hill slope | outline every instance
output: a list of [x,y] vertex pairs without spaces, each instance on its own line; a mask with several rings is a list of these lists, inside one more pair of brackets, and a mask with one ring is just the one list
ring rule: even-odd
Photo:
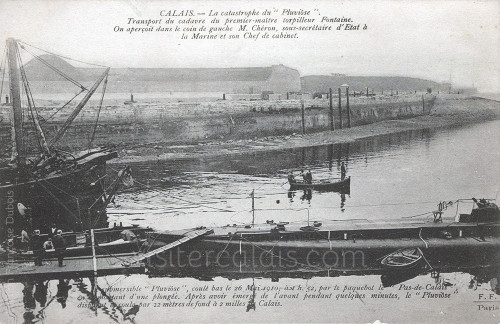
[[301,77],[302,91],[307,92],[325,92],[329,91],[329,88],[336,89],[344,84],[348,84],[351,90],[356,91],[365,91],[367,87],[374,90],[376,92],[381,92],[382,88],[385,91],[390,92],[391,89],[403,91],[414,91],[425,90],[432,87],[433,91],[440,90],[447,90],[449,86],[432,81],[417,78],[405,77],[393,77],[371,76],[350,76],[339,74],[334,75],[314,75]]

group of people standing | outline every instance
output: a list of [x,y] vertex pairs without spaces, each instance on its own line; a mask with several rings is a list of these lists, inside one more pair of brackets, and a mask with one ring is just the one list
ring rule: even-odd
[[[309,184],[313,183],[312,182],[312,174],[310,170],[309,170],[306,172],[303,171],[305,170],[301,170],[300,176],[303,178],[303,182]],[[288,175],[288,180],[290,184],[297,183],[292,171],[290,171],[290,173]]]
[[[300,175],[303,179],[303,183],[308,184],[312,184],[312,174],[310,168],[306,173],[302,168]],[[288,181],[290,184],[297,183],[297,181],[294,176],[293,171],[290,171],[288,175]],[[344,162],[342,162],[341,165],[341,180],[344,180],[346,177],[346,167]]]
[[55,249],[55,254],[58,259],[58,263],[59,267],[63,267],[64,252],[66,248],[66,244],[65,240],[62,235],[62,230],[58,229],[55,224],[53,224],[48,234],[47,240],[44,240],[41,235],[40,230],[37,229],[33,231],[33,235],[30,237],[25,230],[22,230],[21,239],[22,244],[26,247],[30,244],[33,251],[36,266],[42,266],[42,262],[47,250]]

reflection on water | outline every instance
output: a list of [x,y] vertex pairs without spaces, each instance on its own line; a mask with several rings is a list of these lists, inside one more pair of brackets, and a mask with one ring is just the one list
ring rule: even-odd
[[[320,146],[281,151],[238,154],[229,156],[136,164],[132,166],[137,185],[120,193],[116,199],[116,205],[109,209],[109,222],[150,226],[158,230],[243,223],[250,223],[252,219],[251,191],[255,192],[255,222],[306,220],[309,216],[311,221],[352,219],[393,220],[434,210],[439,201],[476,197],[495,198],[500,182],[499,136],[500,122],[495,121],[457,129],[414,131],[376,137],[345,144]],[[413,271],[393,273],[380,268],[331,270],[326,268],[301,267],[282,269],[209,268],[174,272],[153,270],[146,275],[121,275],[96,278],[41,278],[21,283],[4,283],[1,291],[0,322],[13,322],[22,318],[27,323],[40,322],[119,322],[149,322],[154,319],[193,321],[207,320],[228,321],[281,321],[304,317],[304,312],[316,321],[339,321],[374,322],[374,313],[380,316],[382,311],[386,322],[404,322],[410,317],[440,321],[457,322],[479,317],[490,320],[499,311],[478,313],[476,305],[480,295],[499,294],[498,280],[500,276],[498,254],[485,257],[473,251],[464,260],[459,252],[428,256],[431,266]],[[201,285],[207,281],[214,285],[235,287],[240,285],[251,288],[240,306],[224,307],[223,311],[203,308],[194,309],[142,307],[136,303],[121,299],[111,288],[125,288],[132,291],[138,287],[171,286],[187,290]],[[390,299],[331,299],[287,300],[282,307],[263,306],[263,294],[256,288],[264,286],[279,289],[297,285],[308,286],[383,286],[386,294],[401,294],[396,308]],[[309,191],[289,191],[287,175],[290,170],[311,169],[315,179],[340,177],[341,162],[347,165],[347,175],[352,177],[350,194]],[[401,284],[415,286],[444,287],[452,293],[450,298],[440,299],[404,298]]]
[[[477,197],[495,198],[500,180],[500,162],[498,150],[491,149],[500,145],[498,135],[500,123],[496,121],[459,129],[411,131],[375,137],[350,143],[268,152],[262,152],[176,161],[144,163],[131,166],[138,184],[130,191],[119,194],[116,200],[121,206],[109,209],[110,221],[151,225],[160,230],[201,226],[212,226],[239,223],[248,223],[251,219],[251,191],[255,191],[256,222],[264,222],[269,219],[290,221],[303,220],[307,217],[306,208],[313,219],[397,219],[403,216],[416,215],[436,209],[436,204],[441,200]],[[314,179],[340,178],[340,168],[342,161],[347,165],[347,175],[352,177],[350,194],[342,196],[335,192],[288,193],[287,172],[311,168]]]
[[[385,298],[379,299],[370,294],[398,296],[398,308],[403,310],[409,307],[420,307],[430,303],[436,303],[432,296],[443,294],[451,296],[440,300],[435,307],[440,309],[461,301],[480,302],[482,296],[500,295],[500,288],[498,282],[500,275],[500,268],[477,265],[471,268],[451,268],[445,271],[434,270],[422,273],[414,272],[392,272],[369,270],[362,270],[350,272],[340,272],[325,270],[301,269],[258,273],[248,272],[227,272],[219,270],[215,273],[185,272],[181,275],[162,277],[151,274],[147,277],[143,275],[76,278],[52,280],[50,279],[4,284],[3,298],[9,314],[22,314],[23,323],[35,323],[40,321],[55,322],[85,322],[96,318],[101,322],[131,323],[150,322],[175,310],[167,307],[154,307],[154,296],[160,296],[152,292],[164,288],[176,303],[187,302],[185,297],[193,290],[207,291],[204,287],[218,286],[233,291],[239,286],[246,287],[239,294],[226,291],[227,302],[240,307],[224,307],[224,314],[217,318],[240,316],[251,310],[255,311],[253,319],[271,321],[283,318],[279,308],[272,310],[267,307],[274,300],[281,303],[281,307],[293,313],[296,306],[304,310],[303,300],[309,297],[306,302],[311,308],[318,309],[331,306],[332,302],[341,303],[348,307],[357,308],[357,303],[352,304],[353,299],[358,299],[362,303],[361,314],[371,307],[387,307],[393,302]],[[268,297],[277,292],[284,294],[293,287],[304,286],[305,292],[289,291],[288,294],[299,295],[301,300]],[[422,287],[422,293],[428,296],[427,300],[405,297],[407,287]],[[309,299],[321,295],[316,289],[323,286],[323,295],[331,294],[329,298]],[[389,317],[397,319],[401,314],[395,309]],[[135,295],[149,295],[144,300],[135,298]],[[322,314],[318,319],[327,319],[330,314]],[[328,287],[338,287],[333,293]],[[262,294],[263,289],[270,292],[266,295]],[[356,291],[346,287],[358,287]],[[455,315],[451,315],[450,319],[459,318]],[[178,294],[174,298],[173,290]],[[205,310],[197,309],[203,314]],[[161,303],[169,302],[161,299]],[[209,296],[211,291],[204,294]],[[196,314],[196,310],[190,309]]]

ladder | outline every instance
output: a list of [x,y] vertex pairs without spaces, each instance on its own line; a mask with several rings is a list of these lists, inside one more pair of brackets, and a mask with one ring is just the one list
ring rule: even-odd
[[203,229],[197,230],[186,233],[182,238],[152,251],[134,256],[128,258],[122,262],[122,265],[126,267],[138,262],[140,262],[146,259],[159,254],[166,251],[181,245],[196,238],[207,234],[213,232],[213,229],[209,228],[205,228]]

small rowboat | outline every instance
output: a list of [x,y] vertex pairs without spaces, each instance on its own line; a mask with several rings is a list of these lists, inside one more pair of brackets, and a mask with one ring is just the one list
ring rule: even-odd
[[401,249],[387,255],[381,260],[382,267],[393,269],[407,269],[412,268],[419,264],[423,259],[423,254],[420,248],[404,248],[406,249]]
[[290,182],[290,190],[314,189],[320,191],[333,191],[344,192],[348,193],[350,190],[350,183],[351,177],[348,177],[343,180],[334,181],[326,180],[315,181],[311,183],[297,182]]

